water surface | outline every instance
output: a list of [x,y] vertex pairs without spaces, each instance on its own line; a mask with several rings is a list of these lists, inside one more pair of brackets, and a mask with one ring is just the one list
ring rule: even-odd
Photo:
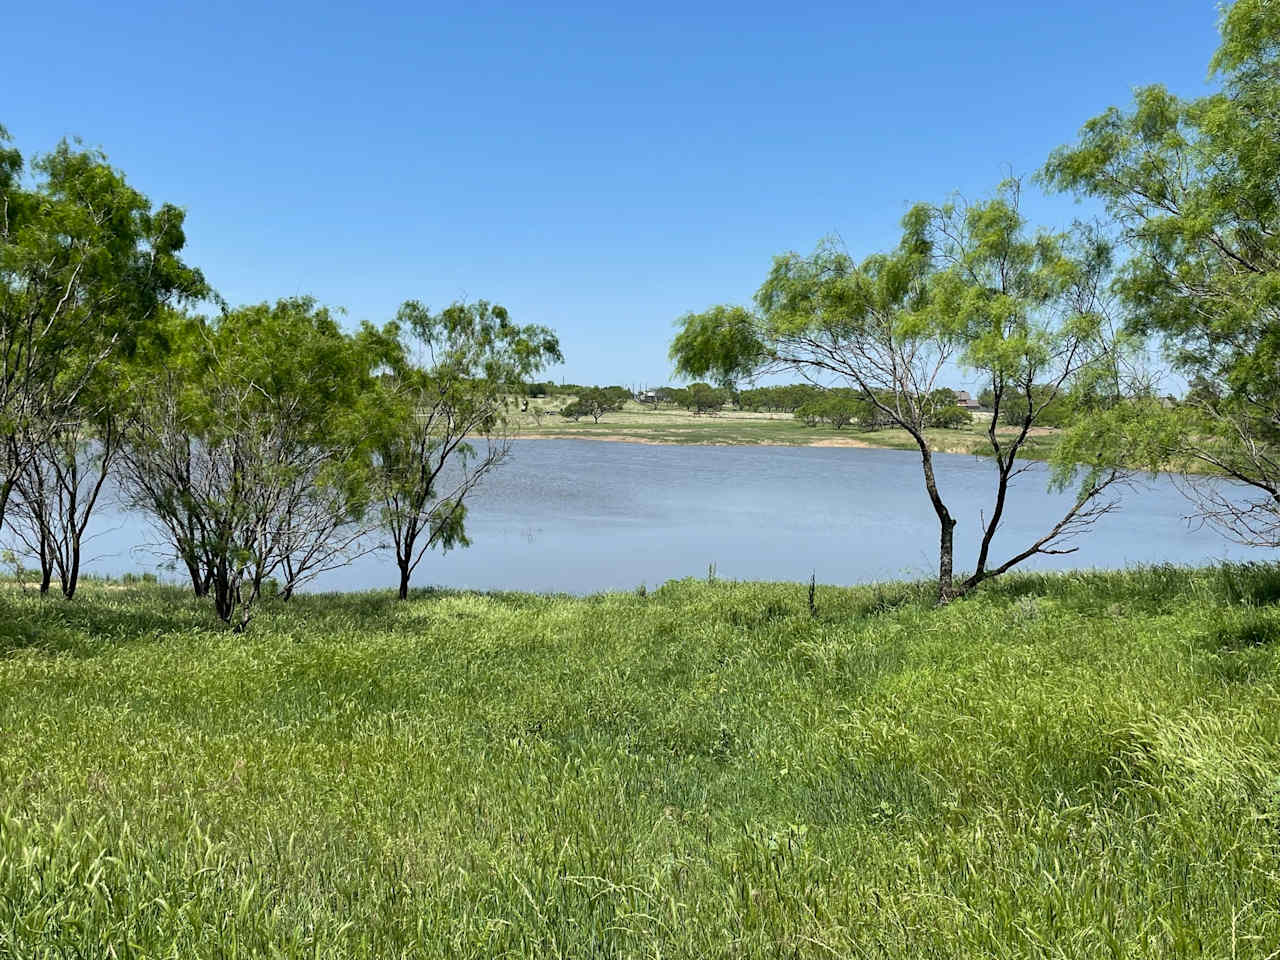
[[[938,526],[923,487],[918,456],[912,452],[857,448],[676,446],[573,440],[517,440],[511,456],[473,497],[467,523],[473,547],[425,557],[413,585],[583,593],[658,585],[670,578],[715,574],[730,579],[803,580],[815,572],[819,582],[840,584],[930,576],[936,571]],[[1077,541],[1080,551],[1068,556],[1033,558],[1027,568],[1115,567],[1156,562],[1191,564],[1259,556],[1183,519],[1190,509],[1168,477],[1158,477],[1122,494],[1122,506]],[[990,513],[995,474],[992,461],[965,455],[937,455],[939,486],[957,520],[957,569],[971,567],[976,557],[981,510]],[[1037,464],[1016,481],[992,557],[998,563],[1041,536],[1070,504],[1070,495],[1046,492],[1047,469]],[[101,517],[87,570],[110,574],[160,569],[157,539],[142,518],[113,509]],[[346,569],[321,576],[309,589],[350,590],[394,587],[397,575],[392,557],[384,553],[361,558]]]

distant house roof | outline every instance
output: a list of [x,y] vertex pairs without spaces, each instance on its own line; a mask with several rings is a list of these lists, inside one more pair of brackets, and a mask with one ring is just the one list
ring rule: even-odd
[[982,405],[975,401],[967,391],[955,391],[956,401],[957,405],[963,408],[968,408],[977,409]]

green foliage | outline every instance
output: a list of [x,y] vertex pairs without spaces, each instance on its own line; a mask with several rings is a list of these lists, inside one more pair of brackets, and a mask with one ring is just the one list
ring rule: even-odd
[[562,360],[557,337],[544,326],[515,324],[504,307],[484,301],[456,303],[435,314],[417,300],[402,304],[390,334],[396,348],[389,370],[380,378],[374,461],[375,485],[381,505],[381,524],[391,536],[400,577],[400,596],[407,596],[412,573],[428,551],[469,545],[465,530],[466,498],[490,471],[507,456],[512,425],[509,384],[524,383],[552,363]]
[[[1032,409],[1036,410],[1036,422],[1042,426],[1060,428],[1069,425],[1074,415],[1071,397],[1065,392],[1051,384],[1033,383],[1028,391],[1008,392],[1002,397],[999,412],[999,422],[1011,426],[1020,426]],[[979,395],[979,403],[986,408],[994,405],[993,390],[986,388]]]
[[690,409],[689,392],[687,388],[667,387],[658,391],[660,403],[667,403],[683,409]]
[[209,294],[202,275],[179,259],[185,243],[183,211],[167,203],[154,209],[148,199],[129,185],[100,152],[64,143],[28,164],[9,143],[7,132],[0,126],[0,484],[0,523],[17,476],[62,422],[80,419],[79,400],[100,367],[111,367],[138,350],[158,312],[170,303],[194,300]]
[[728,389],[715,387],[705,382],[696,382],[684,388],[663,388],[659,393],[661,401],[670,403],[699,415],[709,415],[717,413],[732,400],[732,393]]
[[[1055,541],[1077,531],[1097,515],[1090,504],[1118,479],[1125,460],[1102,463],[1090,456],[1074,507],[1040,539],[999,565],[988,566],[990,545],[1001,524],[1014,464],[1051,401],[1072,392],[1118,399],[1131,392],[1121,373],[1125,345],[1110,332],[1103,292],[1111,264],[1109,244],[1088,228],[1058,234],[1032,230],[1021,213],[1019,182],[1008,181],[983,202],[915,206],[902,219],[902,237],[895,249],[856,260],[836,242],[823,241],[811,255],[781,254],[755,296],[756,312],[722,306],[683,316],[670,350],[680,373],[729,380],[785,371],[796,372],[815,382],[838,382],[876,410],[877,420],[904,429],[920,451],[924,485],[940,526],[939,597],[945,601],[1039,552],[1052,552]],[[953,518],[935,480],[929,427],[965,425],[971,419],[937,383],[952,361],[976,371],[990,384],[993,417],[1002,418],[1004,401],[1049,380],[1050,392],[1043,402],[1029,406],[1013,438],[991,431],[989,449],[996,467],[992,508],[983,524],[976,571],[959,587],[953,585]],[[804,421],[849,422],[853,411],[826,407],[827,400],[807,400],[796,408]]]
[[20,958],[261,956],[358,960],[387,957],[934,957],[1267,957],[1279,942],[1280,620],[1275,566],[1188,571],[1164,566],[1120,572],[1014,576],[937,610],[927,583],[818,588],[816,616],[807,607],[807,585],[677,581],[645,592],[579,598],[427,592],[398,605],[390,594],[307,596],[264,604],[251,635],[233,640],[210,626],[208,610],[173,588],[88,584],[74,606],[4,589],[0,602],[0,953]]
[[683,406],[680,400],[683,395],[683,388],[664,386],[655,390],[656,399],[659,406],[666,404],[674,406]]
[[730,399],[730,393],[726,389],[714,387],[708,384],[699,382],[691,384],[684,392],[683,405],[696,414],[714,414],[720,411]]
[[1274,465],[1280,438],[1280,238],[1280,113],[1280,48],[1276,42],[1280,21],[1270,0],[1239,0],[1224,9],[1221,46],[1212,63],[1222,88],[1209,96],[1184,101],[1157,84],[1136,89],[1129,110],[1111,108],[1086,123],[1075,144],[1055,150],[1041,175],[1048,185],[1103,200],[1131,254],[1116,283],[1135,333],[1160,335],[1174,364],[1186,377],[1218,385],[1214,396],[1200,395],[1199,415],[1167,457],[1195,457],[1253,488],[1254,500],[1236,517],[1216,513],[1223,504],[1199,500],[1204,514],[1246,542],[1280,543],[1279,474]]
[[576,422],[590,413],[589,407],[577,399],[562,406],[560,410],[560,415],[566,419]]
[[173,317],[164,367],[138,386],[126,428],[123,483],[133,505],[147,512],[167,535],[169,547],[188,570],[197,594],[210,593],[220,618],[242,630],[247,625],[264,580],[280,571],[285,575],[287,591],[342,556],[355,542],[372,494],[370,458],[385,407],[375,392],[374,371],[393,360],[391,332],[365,327],[353,336],[343,332],[332,313],[306,297],[235,308],[213,319]]
[[858,396],[856,391],[842,388],[820,391],[817,396],[801,404],[795,411],[794,417],[810,426],[825,422],[838,430],[853,423],[870,430],[878,423],[879,414],[874,404]]
[[1225,85],[1222,93],[1183,102],[1159,85],[1138,88],[1129,113],[1113,108],[1086,123],[1075,146],[1057,149],[1042,173],[1048,185],[1101,198],[1136,252],[1124,269],[1119,286],[1138,329],[1167,335],[1175,360],[1184,370],[1227,383],[1234,391],[1277,387],[1275,353],[1279,340],[1272,317],[1280,300],[1273,266],[1280,251],[1275,231],[1280,191],[1273,174],[1280,162],[1280,119],[1276,115],[1276,50],[1258,23],[1274,16],[1266,3],[1248,2],[1232,4],[1223,22],[1223,45],[1214,61]]
[[594,387],[581,389],[576,399],[562,408],[561,415],[575,421],[585,416],[590,416],[597,424],[606,413],[620,411],[630,397],[630,392],[624,388],[615,386],[613,387],[599,388]]
[[810,384],[791,384],[782,386],[762,387],[743,390],[738,393],[738,403],[741,408],[754,412],[759,411],[794,412],[807,403],[821,398],[825,392],[823,388]]
[[928,422],[931,427],[950,429],[957,429],[972,423],[973,419],[971,412],[956,405],[942,407],[934,412]]
[[688,313],[677,321],[679,331],[670,348],[670,356],[679,375],[692,379],[710,376],[725,386],[749,374],[767,358],[767,348],[761,340],[752,313],[743,307],[715,306],[702,313]]
[[795,418],[802,421],[809,427],[815,426],[824,420],[823,409],[823,405],[821,401],[811,401],[803,404],[797,408],[794,413]]
[[833,397],[826,400],[824,412],[826,420],[837,430],[844,428],[854,421],[861,408],[857,401],[844,398]]
[[972,423],[973,418],[970,412],[960,407],[956,392],[948,388],[942,388],[929,392],[924,403],[924,421],[927,426],[935,428],[956,429]]

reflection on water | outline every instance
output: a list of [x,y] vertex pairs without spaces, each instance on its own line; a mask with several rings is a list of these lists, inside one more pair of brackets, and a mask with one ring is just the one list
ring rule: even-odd
[[[472,548],[426,556],[415,577],[414,585],[581,593],[659,584],[669,578],[706,575],[710,565],[725,579],[803,580],[815,571],[819,582],[839,584],[930,576],[936,567],[937,524],[923,488],[917,455],[903,451],[840,448],[664,446],[573,440],[517,440],[512,456],[473,497],[467,519]],[[1258,556],[1184,520],[1188,506],[1167,478],[1157,478],[1123,494],[1123,506],[1078,541],[1078,554],[1032,559],[1028,568],[1111,567],[1163,561],[1190,564]],[[957,519],[957,569],[973,565],[982,510],[989,514],[995,471],[990,461],[968,456],[937,456],[941,490]],[[1070,495],[1046,493],[1046,471],[1038,465],[1018,479],[992,558],[1000,561],[1042,535],[1069,504]],[[88,571],[113,574],[159,569],[156,538],[141,518],[114,510],[99,516]],[[397,578],[393,559],[377,552],[315,581],[309,589],[349,590],[393,587]]]

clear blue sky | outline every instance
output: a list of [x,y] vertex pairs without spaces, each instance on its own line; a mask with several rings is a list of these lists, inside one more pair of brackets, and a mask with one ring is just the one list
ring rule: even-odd
[[[747,302],[777,252],[810,249],[822,235],[838,232],[857,256],[894,243],[898,220],[912,201],[985,193],[1009,171],[1028,175],[1088,118],[1150,81],[1192,96],[1207,90],[1206,67],[1218,40],[1211,0],[1078,0],[1072,3],[928,0],[829,4],[748,2],[549,5],[381,3],[73,3],[12,5],[3,18],[0,118],[25,154],[47,149],[68,134],[100,146],[152,200],[175,202],[188,210],[189,256],[233,304],[307,292],[361,320],[382,322],[408,297],[440,307],[457,298],[485,298],[506,304],[521,321],[546,323],[559,331],[567,361],[553,376],[571,381],[657,385],[670,379],[666,351],[676,315],[714,302]],[[1079,212],[1068,199],[1032,197],[1029,210],[1048,225],[1065,225]]]

